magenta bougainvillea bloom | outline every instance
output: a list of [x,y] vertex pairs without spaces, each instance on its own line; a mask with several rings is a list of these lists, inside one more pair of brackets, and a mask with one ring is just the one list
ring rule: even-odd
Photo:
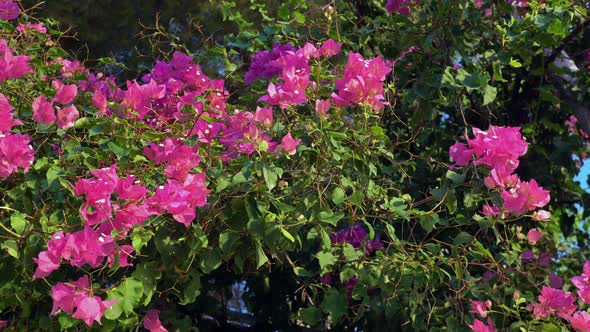
[[533,305],[533,313],[536,318],[546,318],[553,314],[555,314],[560,317],[566,319],[570,316],[577,310],[577,306],[575,303],[575,299],[570,292],[564,292],[563,290],[551,288],[552,287],[543,286],[541,295],[537,298],[539,303]]
[[330,99],[326,100],[318,99],[317,98],[315,108],[316,114],[317,114],[321,117],[326,117],[330,109],[331,105]]
[[550,197],[549,191],[544,189],[538,185],[536,181],[533,178],[530,182],[520,181],[516,186],[501,193],[501,197],[504,203],[504,207],[516,215],[520,215],[528,211],[532,211],[539,207],[543,207],[549,203]]
[[117,302],[117,299],[108,301],[103,301],[100,297],[96,296],[90,297],[84,297],[83,299],[76,303],[76,310],[71,317],[84,321],[88,326],[92,326],[95,320],[101,326],[101,319],[106,309],[112,307],[113,304]]
[[30,139],[29,135],[6,133],[0,133],[0,178],[5,178],[18,171],[18,168],[22,168],[27,173],[34,160],[34,149],[29,145]]
[[0,133],[12,130],[12,127],[22,125],[22,122],[14,118],[14,116],[11,112],[14,108],[9,102],[9,100],[0,92]]
[[65,283],[59,282],[51,288],[51,296],[54,302],[51,314],[55,314],[60,309],[67,313],[73,313],[76,304],[83,300],[89,294],[90,288],[89,279],[87,275],[85,275],[74,282],[67,282]]
[[301,143],[301,139],[293,139],[290,132],[282,138],[280,145],[279,144],[280,149],[284,150],[287,154],[292,155],[296,153],[297,146]]
[[264,127],[269,128],[272,126],[273,122],[273,112],[272,108],[268,107],[257,107],[254,117],[254,121]]
[[18,18],[18,17],[20,13],[20,9],[18,5],[15,1],[9,0],[0,0],[0,19],[7,20],[12,20]]
[[404,16],[409,16],[410,14],[410,8],[414,6],[416,4],[420,2],[419,0],[390,0],[386,3],[385,8],[390,14],[394,13],[398,13]]
[[324,56],[329,57],[337,55],[340,51],[342,46],[342,43],[335,42],[334,40],[330,38],[323,43],[318,51],[318,55],[320,56]]
[[52,87],[56,89],[56,93],[52,101],[64,105],[70,104],[76,97],[78,93],[78,89],[76,85],[73,84],[69,85],[65,85],[59,80],[53,80],[52,83]]
[[244,83],[249,84],[259,79],[265,79],[267,80],[281,73],[282,69],[283,68],[272,63],[288,52],[294,52],[295,48],[289,44],[282,45],[275,43],[271,51],[261,51],[252,57],[251,64],[244,78]]
[[487,325],[483,322],[475,318],[473,323],[468,326],[475,332],[496,332],[496,330],[494,326],[493,321],[488,316]]
[[[514,173],[519,163],[519,158],[527,152],[528,144],[523,138],[518,127],[502,127],[492,126],[486,131],[477,128],[473,129],[474,138],[467,137],[467,145],[457,142],[449,148],[449,152],[451,159],[454,163],[451,168],[458,166],[467,166],[471,161],[475,165],[486,165],[490,170],[490,174],[484,178],[484,183],[489,189],[501,191],[500,195],[503,201],[503,209],[517,216],[543,207],[550,202],[550,192],[539,186],[535,180],[523,181]],[[502,211],[492,210],[485,207],[482,213],[486,216],[495,216],[502,215]],[[536,214],[534,218],[544,219],[548,217],[546,211],[542,215]]]
[[347,243],[358,249],[359,248],[364,247],[366,253],[370,254],[375,251],[384,249],[384,247],[379,236],[377,234],[372,241],[367,239],[368,233],[363,226],[359,224],[356,224],[351,227],[339,230],[340,231],[332,232],[329,236],[332,244]]
[[18,31],[24,34],[25,34],[31,31],[35,31],[39,33],[46,34],[47,32],[47,28],[41,23],[19,23],[16,29]]
[[540,232],[535,228],[532,229],[527,232],[527,239],[529,243],[533,245],[537,243],[542,237],[542,233]]
[[590,260],[584,264],[583,269],[583,273],[579,276],[572,277],[570,280],[578,289],[578,295],[586,304],[590,304]]
[[57,107],[57,124],[58,128],[64,129],[68,129],[73,127],[76,121],[80,116],[79,112],[74,105],[70,105],[63,108]]
[[365,59],[359,54],[351,52],[344,70],[344,77],[336,80],[335,86],[339,93],[332,93],[332,99],[335,104],[339,106],[348,106],[352,104],[359,105],[369,105],[373,110],[378,111],[384,106],[383,83],[387,75],[392,69],[379,57],[368,60]]
[[165,328],[164,328],[159,318],[159,311],[157,310],[151,309],[153,310],[149,310],[144,318],[143,323],[143,327],[151,332],[165,332],[169,331]]
[[17,79],[24,75],[32,72],[29,62],[30,57],[25,55],[13,55],[13,51],[9,48],[6,40],[0,38],[0,83],[8,79]]
[[33,120],[39,123],[48,125],[54,123],[57,118],[52,103],[49,102],[45,96],[41,95],[36,98],[32,103],[33,115]]
[[478,301],[472,301],[471,304],[471,309],[468,313],[472,313],[480,315],[483,318],[487,317],[488,312],[486,311],[491,308],[492,304],[493,303],[489,300],[484,301],[486,302]]
[[549,221],[551,217],[551,213],[549,211],[543,210],[539,210],[534,212],[532,218],[538,221]]
[[572,328],[577,332],[585,332],[590,331],[590,314],[587,314],[589,313],[585,311],[581,311],[573,314],[569,319]]

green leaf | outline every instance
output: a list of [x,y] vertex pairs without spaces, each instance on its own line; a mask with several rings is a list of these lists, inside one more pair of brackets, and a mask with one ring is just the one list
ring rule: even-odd
[[195,302],[196,298],[200,295],[201,283],[200,279],[201,275],[200,273],[195,273],[197,274],[192,275],[190,280],[188,284],[183,291],[181,300],[178,304],[185,305]]
[[291,11],[289,7],[288,3],[285,3],[281,5],[278,10],[278,15],[281,20],[288,20],[290,17],[290,13]]
[[268,262],[268,258],[264,252],[264,251],[260,242],[259,241],[255,241],[256,253],[257,269],[260,269],[264,264]]
[[294,243],[295,242],[295,238],[291,235],[289,231],[288,231],[282,227],[280,227],[280,230],[283,235],[284,236],[289,240]]
[[229,230],[224,230],[226,231],[221,232],[219,236],[219,247],[224,254],[230,254],[236,242],[240,239],[240,235],[237,233],[233,231]]
[[19,258],[19,255],[18,246],[15,240],[7,240],[2,243],[1,248],[6,250],[10,256],[14,257],[15,258]]
[[59,172],[60,174],[61,170],[58,166],[53,165],[51,166],[50,166],[46,174],[47,182],[48,180],[48,186],[51,186],[54,181],[59,177]]
[[110,151],[111,151],[120,159],[124,157],[128,154],[128,150],[118,145],[111,141],[107,145]]
[[431,232],[439,221],[439,218],[437,214],[429,214],[421,216],[420,220],[420,224],[423,229],[427,232]]
[[522,65],[518,60],[511,58],[510,59],[510,63],[509,61],[510,66],[512,66],[514,68],[518,68],[522,67]]
[[333,213],[332,211],[322,211],[318,214],[320,221],[330,224],[334,226],[337,226],[338,221],[342,219],[345,215],[344,212]]
[[466,177],[466,175],[465,173],[461,174],[459,174],[451,170],[448,170],[445,176],[445,177],[453,182],[453,184],[458,185],[462,184],[464,181]]
[[20,212],[16,212],[11,215],[10,219],[11,223],[11,227],[15,230],[17,234],[22,235],[28,224],[28,223],[24,217]]
[[330,288],[325,294],[322,302],[321,307],[329,313],[332,318],[333,323],[337,323],[345,314],[347,309],[347,305],[346,296],[340,293],[334,288]]
[[344,201],[346,197],[345,195],[345,191],[340,187],[336,187],[332,192],[332,200],[334,204],[338,205]]
[[301,267],[295,267],[294,270],[295,275],[302,277],[310,277],[314,276],[314,274]]
[[497,95],[497,90],[495,87],[488,85],[486,85],[483,90],[483,106],[487,105],[495,100],[495,99]]
[[222,258],[221,253],[218,249],[215,249],[208,252],[208,253],[201,257],[201,262],[200,266],[202,271],[207,274],[209,274],[220,266],[222,262]]
[[327,251],[322,251],[316,255],[320,265],[321,273],[323,275],[328,272],[330,272],[328,268],[334,264],[337,260],[337,257],[332,254],[331,252]]
[[263,169],[263,175],[267,185],[269,191],[276,187],[278,179],[278,175],[277,174],[273,169],[267,168],[266,165]]
[[348,261],[353,261],[358,259],[364,256],[364,251],[359,250],[355,249],[351,244],[345,243],[344,245],[343,252]]
[[161,271],[159,270],[156,262],[139,263],[132,275],[135,278],[141,281],[143,286],[143,292],[145,296],[144,305],[148,305],[151,301],[151,299],[156,289],[158,280],[160,280],[162,275]]
[[105,312],[105,318],[112,320],[118,319],[121,315],[123,313],[130,315],[134,312],[134,308],[138,305],[140,300],[143,295],[143,282],[137,278],[131,277],[125,279],[120,285],[108,292],[108,296],[109,300],[117,299],[113,306]]
[[318,309],[314,307],[310,307],[305,309],[301,312],[300,318],[304,323],[311,326],[315,326],[316,325],[321,321],[322,317],[322,312]]
[[465,244],[471,242],[472,238],[472,235],[468,233],[464,232],[460,232],[455,238],[453,243],[454,245]]

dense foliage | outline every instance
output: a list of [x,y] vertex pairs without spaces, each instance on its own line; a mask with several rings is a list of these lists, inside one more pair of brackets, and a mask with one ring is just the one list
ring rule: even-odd
[[124,81],[69,57],[58,43],[63,36],[53,19],[38,21],[15,0],[0,0],[0,278],[0,327],[16,330],[127,330],[174,331],[239,329],[264,330],[361,330],[590,331],[590,268],[585,203],[589,197],[573,179],[586,155],[590,116],[587,106],[589,90],[586,3],[573,1],[398,0],[330,2],[322,6],[291,0],[278,5],[252,0],[247,10],[237,11],[235,2],[223,1],[218,13],[235,30],[221,42],[197,50],[181,45],[181,39],[158,27],[151,41],[163,54],[149,70]]

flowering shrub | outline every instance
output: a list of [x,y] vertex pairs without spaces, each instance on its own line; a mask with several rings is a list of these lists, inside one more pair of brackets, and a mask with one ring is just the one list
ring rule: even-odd
[[[536,144],[525,140],[527,126],[491,125],[485,131],[465,122],[474,136],[447,135],[432,148],[427,144],[436,131],[418,130],[420,119],[390,118],[397,110],[395,92],[402,88],[395,73],[426,46],[406,48],[398,59],[361,55],[344,42],[325,37],[321,43],[279,43],[253,55],[241,88],[251,96],[244,105],[232,99],[225,80],[206,75],[193,56],[179,51],[156,63],[147,74],[119,85],[115,78],[70,59],[55,43],[60,36],[50,21],[29,23],[14,1],[0,0],[0,179],[3,191],[0,208],[3,283],[0,287],[0,327],[18,330],[73,329],[135,330],[141,326],[149,331],[188,330],[211,319],[226,327],[228,323],[228,286],[245,281],[249,290],[248,313],[271,326],[380,330],[392,329],[493,331],[499,329],[589,331],[590,317],[585,310],[590,302],[590,261],[579,270],[560,271],[553,232],[562,211],[551,205],[553,194],[541,173],[537,179],[526,177],[521,164]],[[499,95],[486,73],[447,68],[441,80],[444,89],[483,91],[483,108]],[[415,16],[429,1],[389,1],[384,7],[390,15]],[[439,121],[441,130],[453,123]],[[217,318],[218,304],[224,314]]]

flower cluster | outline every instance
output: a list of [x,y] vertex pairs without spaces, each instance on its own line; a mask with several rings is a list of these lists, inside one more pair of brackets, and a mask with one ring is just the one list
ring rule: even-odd
[[[484,182],[488,188],[500,190],[503,203],[503,209],[517,216],[543,207],[549,203],[550,198],[549,191],[539,186],[535,180],[523,181],[514,173],[519,164],[519,158],[527,152],[528,144],[523,139],[520,133],[520,127],[503,127],[491,126],[488,131],[483,131],[477,128],[473,129],[474,138],[467,137],[467,146],[457,141],[450,149],[450,158],[456,163],[452,166],[466,166],[471,162],[475,165],[486,165],[490,170],[490,175],[485,177]],[[502,215],[501,209],[495,206],[485,206],[483,211],[484,215]],[[537,215],[547,215],[548,211],[538,210]]]
[[[572,328],[577,332],[590,331],[590,315],[585,311],[579,311],[576,297],[570,292],[562,291],[563,281],[553,273],[550,277],[550,286],[543,286],[541,293],[537,299],[537,303],[530,303],[527,309],[531,310],[536,318],[545,319],[554,315],[569,322]],[[588,281],[590,277],[590,260],[583,265],[583,273],[570,279],[571,283],[578,288],[578,296],[585,304],[590,304],[590,282]]]
[[[4,39],[0,39],[0,83],[1,83],[8,79],[17,79],[24,75],[31,73],[33,71],[29,65],[29,61],[30,57],[26,55],[13,55],[14,51],[8,46],[8,42]],[[1,7],[2,2],[0,2],[0,14],[1,12]]]
[[384,249],[384,247],[379,236],[380,235],[376,235],[373,240],[367,240],[368,232],[360,224],[356,224],[351,227],[334,232],[329,235],[332,244],[335,245],[343,243],[347,243],[351,245],[357,249],[363,247],[366,253],[370,254],[375,251]]
[[279,75],[277,84],[272,82],[268,84],[267,94],[258,99],[272,105],[279,105],[284,108],[290,105],[297,105],[307,103],[306,90],[311,83],[310,76],[310,60],[322,57],[329,57],[339,54],[342,45],[329,38],[321,45],[319,49],[309,42],[299,49],[295,49],[289,44],[283,45],[275,44],[272,51],[263,51],[254,56],[252,63],[245,77],[245,82],[248,83],[260,78],[269,79]]
[[338,90],[338,93],[333,93],[332,98],[335,104],[339,106],[360,105],[368,105],[377,112],[384,106],[384,92],[383,83],[388,73],[392,70],[390,65],[387,64],[379,57],[369,60],[365,59],[359,54],[351,52],[344,70],[344,77],[336,80],[335,86]]
[[[75,99],[78,93],[78,89],[76,85],[72,84],[67,85],[63,84],[61,80],[57,79],[52,82],[52,86],[57,91],[51,101],[47,100],[46,96],[42,95],[39,96],[32,102],[33,116],[34,121],[43,124],[49,125],[57,121],[57,126],[62,129],[68,129],[73,127],[76,120],[80,117],[80,113],[75,106],[71,104]],[[54,102],[63,106],[63,108],[59,106],[54,106]]]
[[5,20],[11,20],[15,19],[19,16],[20,12],[20,9],[18,5],[15,1],[9,0],[0,0],[0,19]]
[[60,310],[67,313],[73,314],[72,317],[82,320],[90,327],[95,321],[101,324],[101,319],[106,309],[111,307],[118,300],[103,301],[99,296],[91,296],[91,290],[88,276],[84,276],[74,282],[58,283],[51,288],[51,296],[54,301],[52,314],[56,314]]
[[23,168],[26,173],[34,160],[34,151],[30,144],[30,137],[25,134],[18,134],[10,132],[14,126],[19,126],[23,123],[14,117],[12,111],[14,108],[9,102],[8,98],[0,92],[0,178],[6,178],[13,173],[18,171],[18,168]]
[[390,14],[394,13],[398,13],[404,16],[410,16],[410,11],[411,7],[412,7],[420,2],[420,0],[387,0],[389,1],[385,4],[385,8]]

